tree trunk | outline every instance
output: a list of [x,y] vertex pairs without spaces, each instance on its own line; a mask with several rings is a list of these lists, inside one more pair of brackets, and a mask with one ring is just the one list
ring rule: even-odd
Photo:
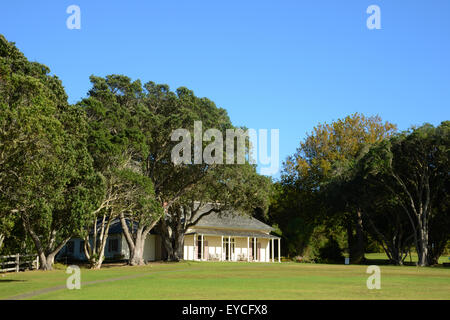
[[0,251],[1,251],[5,237],[3,234],[0,234]]
[[365,250],[364,241],[364,232],[363,227],[362,214],[361,210],[356,210],[356,219],[349,217],[348,216],[346,225],[347,233],[347,240],[350,259],[351,263],[356,264],[360,264],[364,262],[364,248]]
[[418,259],[418,266],[427,266],[428,264],[428,234],[427,230],[423,230],[425,229],[423,225],[419,225],[419,234],[417,247]]
[[145,240],[140,237],[138,238],[136,239],[136,243],[132,252],[130,252],[130,257],[129,264],[133,266],[140,265],[145,265],[145,262],[143,256]]
[[[23,225],[25,229],[30,235],[35,245],[38,255],[40,262],[40,270],[52,270],[54,262],[54,259],[56,255],[64,246],[70,239],[70,237],[65,239],[54,248],[44,248],[39,238],[33,230],[28,223],[27,224],[23,218]],[[54,242],[53,239],[49,242],[54,246]]]
[[163,236],[163,244],[165,249],[167,253],[166,261],[173,262],[177,262],[180,260],[174,248],[172,241],[171,240],[173,239],[166,237],[168,236]]
[[183,257],[184,232],[170,232],[163,223],[161,228],[162,232],[162,236],[164,248],[166,249],[167,255],[167,261],[176,262],[180,261]]
[[[144,234],[144,229],[143,227],[139,227],[136,232],[135,238],[135,242],[134,242],[131,247],[129,241],[128,243],[130,250],[130,255],[129,264],[134,266],[139,265],[145,265],[145,262],[143,257],[145,241],[146,237],[147,234]],[[128,237],[126,237],[126,238],[128,242]]]
[[102,221],[99,227],[97,216],[93,221],[93,237],[92,246],[90,243],[90,237],[88,233],[85,239],[85,246],[84,251],[87,258],[90,264],[90,269],[100,269],[105,258],[104,254],[107,241],[109,233],[109,228],[114,216],[112,212],[108,214],[103,214]]
[[354,238],[353,233],[353,229],[351,224],[350,219],[347,219],[346,227],[347,235],[347,242],[349,255],[351,258],[353,254]]
[[364,256],[364,251],[365,247],[364,242],[364,234],[362,216],[361,211],[359,208],[356,213],[356,240],[354,249],[353,256],[350,257],[352,261],[352,263],[359,264],[363,263],[365,259]]
[[175,245],[174,250],[178,259],[178,260],[182,260],[184,257],[184,233],[183,233],[179,235],[178,235],[176,239],[174,239]]
[[104,237],[103,241],[101,241],[98,255],[92,258],[90,262],[91,264],[91,269],[100,269],[105,258],[104,254],[106,245],[106,242],[108,237],[108,233],[107,232],[104,236]]
[[53,268],[54,261],[55,255],[51,254],[46,256],[45,255],[44,253],[40,253],[39,256],[39,269],[44,270],[52,270]]
[[127,242],[129,249],[130,253],[130,257],[128,263],[130,265],[145,265],[145,261],[143,257],[146,237],[157,223],[158,220],[153,221],[152,223],[146,226],[139,225],[134,235],[130,233],[129,227],[128,227],[123,211],[120,215],[120,219],[125,238]]

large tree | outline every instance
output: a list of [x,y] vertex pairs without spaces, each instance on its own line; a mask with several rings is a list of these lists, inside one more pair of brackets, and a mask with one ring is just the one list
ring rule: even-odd
[[[396,199],[400,211],[409,222],[418,258],[418,266],[426,266],[437,261],[438,255],[444,249],[450,235],[445,231],[440,235],[439,225],[444,226],[443,230],[448,230],[449,225],[448,202],[448,196],[445,191],[448,187],[449,183],[450,129],[450,122],[446,121],[436,128],[428,124],[401,133],[372,147],[366,155],[362,158],[361,163],[367,180],[378,184],[391,198]],[[431,227],[436,228],[436,232],[431,232]]]
[[45,66],[35,62],[29,62],[13,43],[9,43],[4,37],[0,35],[0,160],[1,168],[0,175],[2,215],[15,215],[19,217],[35,245],[42,269],[51,269],[55,256],[68,240],[79,231],[94,200],[97,177],[92,167],[92,160],[86,148],[86,119],[80,110],[67,104],[67,98],[60,80],[55,76],[50,75],[50,70]]
[[137,230],[129,229],[128,223],[123,224],[125,236],[130,249],[130,264],[143,264],[143,246],[146,236],[158,221],[162,210],[160,204],[156,205],[152,181],[144,173],[144,160],[148,155],[148,142],[153,138],[146,132],[151,123],[149,112],[143,103],[143,89],[139,80],[133,82],[128,77],[121,75],[110,75],[104,78],[91,76],[92,87],[87,98],[81,100],[78,105],[87,113],[89,128],[89,136],[88,140],[89,150],[94,160],[94,167],[102,177],[105,186],[102,198],[97,207],[93,212],[91,220],[85,231],[85,253],[90,261],[93,268],[100,268],[104,258],[104,253],[110,225],[115,218],[125,221],[125,217],[132,222],[131,226],[137,223]]
[[[263,203],[269,198],[263,194],[269,190],[267,179],[258,176],[254,167],[248,163],[238,164],[216,163],[204,161],[196,161],[195,153],[196,149],[196,141],[200,141],[198,146],[202,155],[208,153],[213,156],[221,156],[226,159],[227,151],[219,148],[214,151],[208,147],[212,142],[217,142],[226,137],[226,129],[236,129],[232,124],[225,110],[217,107],[212,101],[206,98],[199,98],[189,89],[182,87],[172,92],[167,85],[159,85],[149,81],[145,86],[145,96],[144,101],[151,115],[148,129],[142,129],[147,133],[149,144],[149,154],[145,161],[145,172],[154,184],[156,197],[165,208],[165,213],[160,224],[160,230],[163,236],[163,243],[167,253],[167,260],[177,261],[182,258],[182,245],[186,229],[200,220],[194,218],[196,209],[191,205],[197,201],[201,203],[214,203],[211,210],[205,213],[217,212],[229,209],[232,205],[238,210],[249,213],[250,204]],[[172,158],[172,152],[179,141],[171,141],[172,133],[178,129],[187,129],[194,145],[186,157],[186,161],[182,163],[173,163]],[[207,133],[209,129],[217,129],[221,134],[204,140],[202,135]],[[203,129],[195,132],[195,121],[200,121]]]
[[342,193],[334,193],[330,198],[330,193],[324,192],[325,187],[335,174],[336,164],[355,161],[357,156],[365,145],[375,143],[388,137],[396,130],[396,126],[388,122],[384,122],[377,116],[369,117],[356,113],[343,119],[337,120],[329,124],[325,123],[316,126],[313,131],[300,145],[295,154],[289,157],[284,164],[282,179],[284,184],[291,185],[299,190],[299,196],[318,200],[317,207],[323,207],[319,202],[325,202],[328,207],[324,210],[320,210],[317,214],[325,213],[318,219],[325,222],[331,218],[333,222],[338,220],[347,230],[347,237],[350,256],[353,263],[361,263],[364,257],[364,232],[361,208],[355,207],[352,202],[347,201],[346,195]]
[[382,187],[376,177],[373,179],[368,178],[365,169],[366,161],[365,157],[371,146],[367,145],[354,160],[335,163],[332,177],[326,185],[325,191],[327,198],[333,202],[337,199],[337,203],[342,203],[341,199],[345,199],[344,203],[348,206],[359,208],[362,214],[362,219],[366,232],[371,235],[373,239],[381,245],[391,262],[395,264],[401,265],[406,257],[413,242],[411,229],[408,220],[398,213],[401,211],[398,199]]
[[156,201],[152,183],[150,179],[139,172],[127,171],[124,180],[128,182],[128,196],[123,198],[124,203],[120,205],[120,209],[119,214],[126,241],[130,250],[129,265],[142,265],[145,263],[143,255],[146,237],[159,221],[163,213],[162,206]]

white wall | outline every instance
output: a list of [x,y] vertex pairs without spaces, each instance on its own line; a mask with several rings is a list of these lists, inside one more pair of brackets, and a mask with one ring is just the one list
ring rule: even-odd
[[119,250],[122,255],[123,255],[125,259],[129,259],[130,255],[130,252],[128,244],[124,235],[122,233],[121,237],[120,246]]
[[143,257],[145,261],[156,261],[155,256],[156,240],[156,236],[154,235],[149,235],[151,234],[147,235],[144,245],[144,250]]
[[186,260],[194,260],[194,235],[186,235],[184,239],[184,252],[183,259]]

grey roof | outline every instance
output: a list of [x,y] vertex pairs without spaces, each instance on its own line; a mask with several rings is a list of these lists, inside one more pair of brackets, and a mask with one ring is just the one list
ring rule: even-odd
[[[236,211],[224,211],[219,213],[213,212],[201,218],[197,224],[193,227],[201,227],[218,228],[253,230],[264,231],[269,232],[273,230],[272,227],[250,216],[245,214],[241,214]],[[211,209],[212,205],[208,204],[199,209],[194,218]]]
[[219,229],[199,228],[187,233],[186,234],[186,235],[195,234],[200,234],[208,236],[220,236],[243,237],[248,237],[252,238],[254,237],[258,238],[279,239],[279,237],[268,234],[262,232],[252,231],[227,230],[223,229]]

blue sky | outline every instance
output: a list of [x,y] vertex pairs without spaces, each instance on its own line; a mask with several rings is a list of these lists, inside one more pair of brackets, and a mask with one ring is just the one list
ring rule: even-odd
[[[280,162],[293,153],[307,133],[320,122],[328,122],[356,112],[372,115],[377,114],[403,129],[426,122],[436,125],[450,118],[450,0],[421,1],[354,0],[268,1],[261,0],[193,1],[110,1],[32,1],[16,0],[3,3],[0,13],[0,32],[17,45],[29,59],[46,64],[61,78],[72,103],[85,96],[90,86],[89,75],[124,74],[132,78],[169,84],[173,90],[180,86],[187,86],[199,96],[206,96],[227,110],[234,124],[256,129],[280,129]],[[69,30],[66,26],[66,8],[73,3],[81,8],[81,30]],[[366,8],[373,3],[381,8],[381,30],[368,30]]]

